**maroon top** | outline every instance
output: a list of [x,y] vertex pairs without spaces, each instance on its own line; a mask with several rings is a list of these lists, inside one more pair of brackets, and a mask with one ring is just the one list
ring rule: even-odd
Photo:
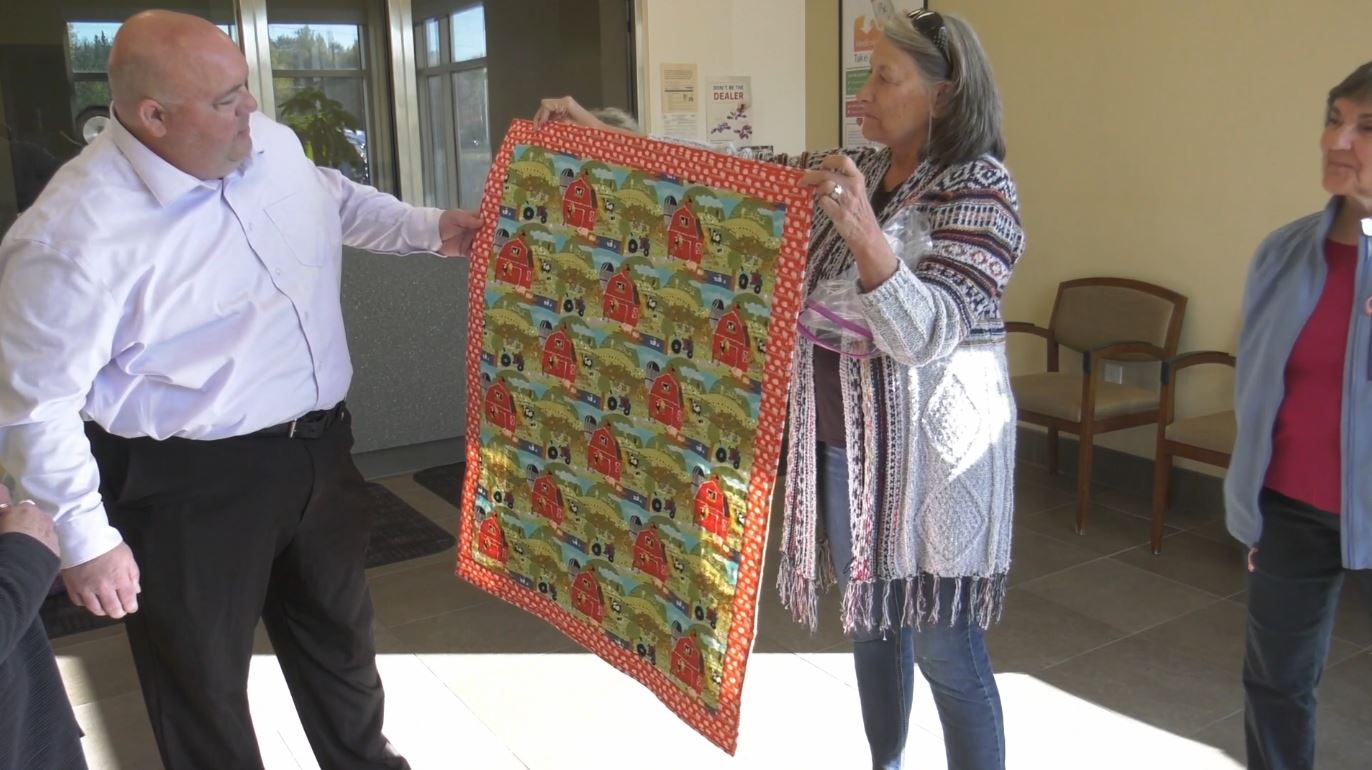
[[1292,349],[1285,370],[1285,394],[1278,412],[1273,433],[1273,453],[1264,484],[1279,493],[1330,513],[1342,512],[1341,434],[1346,352],[1354,304],[1357,246],[1326,241],[1325,248],[1328,272],[1321,297]]

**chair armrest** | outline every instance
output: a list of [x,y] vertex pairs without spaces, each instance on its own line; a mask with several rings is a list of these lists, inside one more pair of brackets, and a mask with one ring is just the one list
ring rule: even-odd
[[1026,333],[1041,337],[1047,340],[1051,343],[1055,340],[1052,330],[1032,323],[1024,322],[1014,322],[1008,321],[1004,323],[1006,333]]
[[1082,352],[1082,361],[1083,373],[1092,377],[1103,361],[1116,359],[1164,361],[1167,357],[1166,351],[1157,345],[1142,341],[1119,341],[1105,344]]
[[1022,333],[1040,337],[1046,341],[1046,372],[1057,372],[1059,368],[1059,357],[1060,349],[1053,330],[1026,322],[1012,322],[1008,321],[1004,324],[1007,334]]
[[1236,360],[1234,356],[1226,352],[1220,351],[1193,351],[1174,356],[1163,362],[1161,369],[1161,381],[1165,385],[1170,382],[1174,374],[1183,369],[1196,365],[1215,364],[1228,366],[1232,368],[1236,366]]

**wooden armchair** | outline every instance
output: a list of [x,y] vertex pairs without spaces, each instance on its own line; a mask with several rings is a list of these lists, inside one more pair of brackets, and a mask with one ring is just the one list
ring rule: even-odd
[[[1045,339],[1047,351],[1046,372],[1011,378],[1020,420],[1047,427],[1049,472],[1058,473],[1058,431],[1078,434],[1076,531],[1085,533],[1089,507],[1094,437],[1098,434],[1155,423],[1160,413],[1160,394],[1150,389],[1103,381],[1102,371],[1105,361],[1139,362],[1164,361],[1176,354],[1187,298],[1163,287],[1131,279],[1096,277],[1066,281],[1059,285],[1048,328],[1020,322],[1007,322],[1007,333],[1030,333]],[[1059,372],[1059,351],[1061,346],[1081,352],[1081,372]]]
[[1161,370],[1162,402],[1158,427],[1152,515],[1151,544],[1154,554],[1160,553],[1165,512],[1167,507],[1173,457],[1183,457],[1224,468],[1228,467],[1236,434],[1236,418],[1232,410],[1213,413],[1174,421],[1176,378],[1183,369],[1202,364],[1214,364],[1235,367],[1236,359],[1228,353],[1216,351],[1198,351],[1178,355],[1163,363]]

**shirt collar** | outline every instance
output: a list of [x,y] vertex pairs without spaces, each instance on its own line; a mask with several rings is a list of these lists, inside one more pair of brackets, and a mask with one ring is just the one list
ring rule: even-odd
[[[1320,233],[1321,242],[1328,237],[1328,234],[1332,227],[1342,202],[1342,196],[1332,196],[1325,208],[1322,219]],[[1372,217],[1361,218],[1361,231],[1364,237],[1372,237]]]
[[111,107],[112,120],[106,130],[111,132],[114,143],[128,161],[135,172],[161,206],[165,207],[198,187],[213,189],[217,180],[202,180],[177,168],[156,154],[129,131],[119,120]]

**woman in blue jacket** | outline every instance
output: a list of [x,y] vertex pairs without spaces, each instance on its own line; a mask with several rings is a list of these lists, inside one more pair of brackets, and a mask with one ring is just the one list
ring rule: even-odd
[[1333,197],[1323,212],[1304,217],[1276,231],[1262,243],[1251,267],[1245,292],[1236,384],[1238,436],[1226,484],[1227,524],[1231,533],[1249,548],[1248,614],[1244,674],[1248,767],[1269,770],[1314,768],[1316,692],[1328,650],[1340,589],[1346,574],[1361,582],[1364,597],[1372,597],[1372,294],[1372,265],[1367,265],[1372,234],[1372,65],[1369,61],[1329,92],[1322,138],[1323,188]]

